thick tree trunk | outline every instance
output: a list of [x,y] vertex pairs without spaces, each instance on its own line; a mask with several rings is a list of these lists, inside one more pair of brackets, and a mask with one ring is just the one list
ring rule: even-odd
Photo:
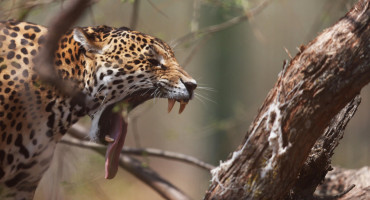
[[[305,47],[301,47],[301,51],[290,63],[286,63],[275,86],[269,93],[257,116],[251,126],[243,142],[228,160],[212,171],[212,183],[204,199],[279,199],[312,195],[317,185],[324,177],[330,166],[330,157],[336,145],[328,145],[332,141],[337,141],[341,134],[337,134],[333,137],[321,137],[322,143],[316,141],[332,126],[334,118],[339,116],[338,122],[345,122],[344,126],[334,131],[341,132],[345,126],[347,117],[340,117],[339,111],[347,109],[352,116],[359,103],[351,102],[365,85],[370,82],[370,19],[369,0],[360,0],[349,13],[333,26],[327,29]],[[315,153],[324,157],[328,163],[322,164],[316,177],[309,180],[305,180],[306,174],[311,174],[312,166],[308,158],[310,156],[314,163],[319,161],[315,157]],[[315,144],[323,148],[328,148],[328,151],[318,152],[311,149]],[[356,106],[353,112],[348,110],[352,106]],[[308,184],[309,187],[303,187],[299,184]]]

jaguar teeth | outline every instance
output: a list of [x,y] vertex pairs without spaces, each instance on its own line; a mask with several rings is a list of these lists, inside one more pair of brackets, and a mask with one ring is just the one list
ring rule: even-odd
[[176,100],[174,99],[168,99],[168,113],[170,113],[175,104]]
[[179,113],[180,115],[184,110],[188,102],[184,101],[185,100],[180,100],[180,104]]
[[109,143],[113,143],[115,140],[109,136],[107,135],[105,135],[105,141]]

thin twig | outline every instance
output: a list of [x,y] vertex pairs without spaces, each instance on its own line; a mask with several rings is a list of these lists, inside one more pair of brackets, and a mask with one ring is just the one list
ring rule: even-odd
[[[41,2],[37,1],[37,2],[32,1],[24,0],[24,2],[20,2],[16,4],[18,5],[13,5],[9,8],[6,8],[6,11],[2,6],[0,9],[0,18],[3,19],[9,19],[15,10],[25,10],[21,12],[31,12],[33,8],[37,7],[41,7],[45,5],[47,5],[53,3],[58,0],[49,0],[47,1],[45,0]],[[17,18],[17,20],[22,21],[25,19],[27,17],[22,15],[27,15],[30,13],[21,13]],[[2,3],[2,0],[0,0],[0,3]]]
[[[25,6],[20,12],[19,17],[18,15],[18,20],[20,21],[24,21],[28,16],[34,8],[38,6],[38,4],[34,4],[34,5]],[[26,4],[27,4],[27,0],[25,0],[21,3]]]
[[168,159],[171,159],[179,161],[189,163],[187,164],[192,164],[196,166],[200,167],[209,171],[213,169],[215,167],[211,165],[195,158],[191,156],[169,151],[159,150],[161,149],[147,148],[134,148],[124,147],[124,148],[121,153],[136,155],[141,156],[143,155],[160,157]]
[[194,32],[191,32],[175,40],[175,45],[181,44],[193,39],[197,37],[199,37],[215,33],[221,31],[239,23],[243,21],[248,20],[252,17],[258,14],[268,5],[271,0],[266,0],[254,8],[242,15],[231,19],[227,21],[220,24],[215,25],[204,28]]
[[133,4],[133,8],[131,17],[130,28],[132,29],[136,29],[137,25],[139,12],[139,8],[140,0],[135,0]]
[[335,200],[340,198],[344,196],[345,195],[355,187],[355,184],[352,184],[352,185],[348,187],[348,188],[341,192],[335,195],[316,196],[315,197],[314,196],[315,200]]
[[13,0],[11,6],[10,10],[7,17],[5,18],[7,19],[11,16],[13,11],[14,11],[15,7],[15,1]]
[[164,17],[169,18],[168,15],[167,15],[153,3],[151,0],[147,0],[150,5],[159,13],[164,16]]
[[[211,165],[191,156],[175,152],[167,151],[158,149],[150,148],[141,148],[123,147],[121,154],[128,154],[140,156],[152,156],[159,157],[167,159],[175,160],[187,163],[205,169],[209,171],[215,167]],[[106,149],[106,147],[102,145],[86,141],[85,133],[86,129],[85,130],[81,129],[82,126],[72,126],[69,131],[70,135],[75,138],[69,139],[65,138],[60,142],[67,144],[83,148],[88,148],[96,150],[102,151]],[[85,132],[81,132],[81,130],[84,131]]]
[[206,43],[210,37],[210,35],[209,35],[204,38],[194,47],[190,53],[185,59],[182,65],[180,65],[184,68],[186,68],[186,67],[191,61],[196,54]]

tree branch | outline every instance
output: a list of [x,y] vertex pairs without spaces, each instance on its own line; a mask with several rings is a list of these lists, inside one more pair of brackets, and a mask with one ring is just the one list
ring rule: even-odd
[[33,9],[37,7],[38,5],[39,7],[39,4],[35,4],[27,5],[27,4],[28,1],[26,0],[22,1],[21,3],[26,5],[26,6],[23,7],[25,8],[21,8],[17,20],[22,21],[26,19]]
[[168,19],[169,18],[167,14],[157,7],[151,0],[147,0],[151,7],[155,9],[157,12],[163,16]]
[[122,153],[140,156],[152,156],[175,160],[183,162],[194,165],[209,171],[213,169],[215,167],[214,166],[197,159],[191,156],[169,151],[159,150],[161,149],[147,148],[132,148],[127,147],[123,148]]
[[[124,154],[130,154],[142,156],[144,155],[160,157],[171,159],[191,164],[202,168],[207,170],[211,170],[215,167],[211,165],[191,156],[179,153],[167,151],[151,148],[141,148],[123,147],[122,152]],[[63,138],[62,142],[68,142],[75,146],[81,146],[81,147],[85,146],[88,148],[104,149],[107,147],[94,143],[88,142],[88,136],[87,138],[88,131],[85,127],[79,124],[74,124],[68,131],[69,135],[70,135],[78,140],[71,140],[65,141]]]
[[82,92],[75,90],[75,86],[74,83],[61,79],[58,75],[54,67],[54,54],[57,49],[58,44],[59,40],[64,33],[77,21],[82,14],[84,10],[88,7],[93,4],[94,0],[76,0],[70,2],[60,13],[53,17],[49,24],[49,29],[47,35],[45,39],[45,43],[39,54],[36,59],[37,63],[35,69],[40,77],[41,80],[54,86],[58,89],[64,94],[68,96],[77,96],[76,100],[77,100],[80,105],[85,105],[85,97]]
[[[154,171],[148,167],[144,168],[141,162],[131,157],[124,155],[125,154],[129,154],[141,156],[145,155],[149,156],[153,156],[162,157],[167,159],[171,159],[188,163],[205,169],[210,170],[214,168],[214,166],[201,161],[193,157],[187,155],[155,149],[135,148],[124,147],[121,153],[120,162],[120,167],[126,170],[151,187],[166,199],[175,199],[173,200],[182,199],[190,199],[188,196],[169,182],[164,179]],[[88,142],[87,132],[88,133],[86,128],[78,124],[75,124],[70,128],[68,132],[73,138],[64,137],[60,143],[71,145],[82,148],[86,148],[91,149],[99,153],[104,156],[106,147],[95,143]]]
[[354,188],[355,188],[355,186],[353,183],[352,185],[343,191],[335,195],[329,196],[317,196],[313,199],[318,200],[337,200],[339,198],[343,197],[345,195]]
[[174,41],[175,46],[184,43],[197,37],[201,37],[221,31],[226,29],[239,23],[249,19],[258,14],[269,4],[271,0],[264,0],[264,1],[254,8],[250,10],[245,12],[246,13],[242,15],[237,17],[232,18],[232,19],[222,23],[204,28],[193,32],[191,32],[179,38]]
[[369,0],[360,0],[349,13],[330,28],[324,31],[305,47],[301,46],[301,51],[282,71],[277,82],[266,98],[243,142],[233,154],[229,156],[228,160],[212,171],[212,183],[206,194],[205,199],[281,199],[285,197],[293,186],[311,150],[318,138],[322,135],[332,119],[360,92],[361,88],[370,82],[370,25],[370,19]]
[[[319,186],[315,192],[317,199],[321,200],[325,200],[334,199],[331,197],[336,197],[335,200],[343,200],[362,199],[360,200],[370,199],[370,167],[364,167],[360,169],[356,170],[351,170],[335,167],[334,170],[329,172],[326,177],[323,183]],[[355,187],[349,192],[346,191],[355,185]]]
[[200,41],[196,45],[191,51],[188,56],[183,60],[185,61],[183,61],[181,66],[185,69],[191,61],[193,58],[197,53],[206,43],[210,37],[210,35],[206,37],[205,37]]
[[[166,180],[149,167],[145,166],[138,160],[129,156],[122,154],[126,150],[123,150],[119,159],[119,166],[126,170],[137,178],[145,183],[150,187],[157,192],[166,199],[174,200],[181,199],[186,200],[191,199],[187,195],[171,183]],[[90,149],[104,156],[105,156],[106,147],[98,144],[85,141],[74,138],[63,138],[59,143],[71,145],[76,147]]]
[[157,174],[157,173],[148,167],[143,167],[142,163],[139,161],[131,157],[121,155],[120,157],[119,164],[120,166],[132,174],[152,188],[154,190],[158,192],[163,198],[171,200],[189,200],[192,199],[175,186],[170,183]]
[[[204,169],[209,171],[213,169],[215,167],[211,165],[202,161],[191,156],[175,152],[168,151],[152,148],[141,148],[123,147],[121,153],[125,155],[147,156],[151,156],[174,160],[187,163]],[[72,140],[74,139],[63,138],[60,142],[66,144],[82,148],[92,149],[98,151],[105,151],[106,147],[106,146],[101,145],[77,139]]]

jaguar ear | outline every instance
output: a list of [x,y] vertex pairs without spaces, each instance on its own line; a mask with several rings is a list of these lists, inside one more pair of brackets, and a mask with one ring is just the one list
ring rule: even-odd
[[87,52],[93,53],[102,54],[102,47],[94,41],[93,36],[90,35],[85,31],[81,28],[74,28],[73,32],[73,36],[74,40],[78,42],[85,48]]

